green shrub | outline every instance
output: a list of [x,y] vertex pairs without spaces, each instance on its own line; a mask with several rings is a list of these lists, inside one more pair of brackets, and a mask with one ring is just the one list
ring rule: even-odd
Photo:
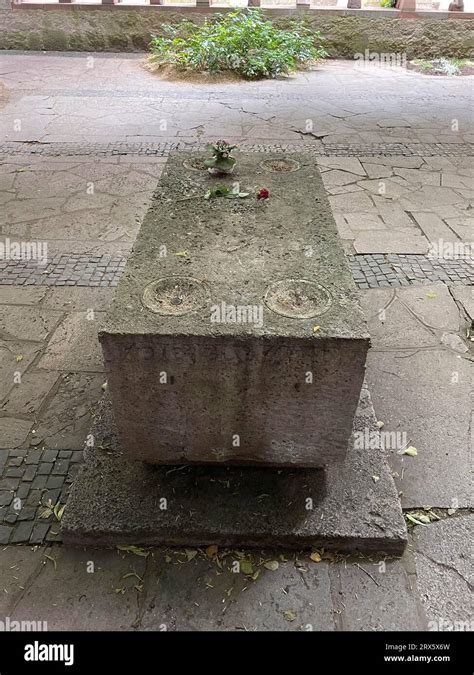
[[180,70],[192,70],[214,74],[232,70],[245,78],[252,79],[264,77],[273,78],[287,74],[301,65],[310,63],[327,55],[321,44],[322,39],[319,33],[307,29],[299,22],[294,22],[291,29],[283,30],[276,28],[272,22],[266,20],[260,9],[236,10],[224,15],[219,14],[207,19],[201,26],[185,20],[175,26],[167,24],[163,25],[166,37],[154,36],[151,45],[151,62],[159,66],[171,65]]

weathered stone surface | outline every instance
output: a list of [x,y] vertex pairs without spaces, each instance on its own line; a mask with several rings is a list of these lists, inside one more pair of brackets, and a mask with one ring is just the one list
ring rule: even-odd
[[459,286],[452,286],[452,293],[457,302],[462,306],[464,311],[471,322],[474,321],[474,286],[467,286],[463,287]]
[[[11,613],[17,603],[24,593],[29,581],[32,580],[44,565],[44,548],[40,547],[33,548],[24,546],[10,546],[2,548],[0,559],[0,573],[2,580],[2,585],[5,591],[0,594],[0,611],[2,618],[9,616],[13,618]],[[36,616],[30,616],[37,620],[41,619],[42,612],[37,612]],[[26,620],[26,617],[21,614],[17,618]]]
[[43,305],[48,308],[69,312],[85,312],[105,310],[112,298],[114,289],[101,287],[100,288],[58,287],[49,289],[48,296]]
[[[8,603],[9,615],[12,620],[47,620],[48,630],[63,630],[74,625],[77,630],[97,630],[106,623],[108,630],[122,630],[131,629],[136,616],[137,604],[136,592],[133,587],[138,584],[135,576],[133,585],[122,578],[132,571],[140,576],[144,575],[146,559],[134,556],[133,567],[129,561],[107,551],[74,551],[59,547],[39,549],[33,554],[26,555],[29,548],[23,547],[28,565],[24,571],[41,567],[33,584],[21,584],[25,586],[21,594],[17,592],[14,602]],[[80,588],[80,597],[71,598],[71,581]],[[10,560],[19,559],[15,552],[19,547],[10,547]],[[56,599],[51,603],[51,590],[54,586]],[[23,581],[23,572],[18,583],[12,584],[13,588]],[[44,608],[44,612],[38,615],[38,607]],[[90,562],[94,563],[93,574],[90,570]],[[124,586],[123,594],[115,590]],[[127,585],[131,592],[125,593]],[[50,558],[44,557],[45,552]]]
[[4,304],[9,305],[36,305],[43,300],[47,292],[47,288],[28,288],[16,286],[0,286],[0,305]]
[[373,563],[367,560],[361,560],[345,566],[331,566],[330,573],[333,587],[340,588],[339,602],[341,609],[341,629],[347,631],[359,631],[363,630],[380,631],[386,630],[403,631],[424,630],[426,627],[414,585],[414,577],[410,578],[405,567],[401,561],[382,561]]
[[400,449],[394,448],[390,454],[390,463],[396,473],[396,484],[402,492],[402,503],[405,508],[417,508],[426,506],[450,508],[456,505],[463,507],[472,507],[472,488],[470,478],[470,440],[472,376],[472,363],[458,354],[445,349],[419,349],[413,347],[394,351],[384,351],[370,350],[367,367],[367,379],[373,395],[374,404],[378,418],[385,423],[384,431],[406,434],[406,441],[417,448],[419,454],[415,457],[397,454]]
[[[78,545],[108,545],[128,543],[154,545],[202,545],[305,548],[318,545],[348,551],[380,551],[402,553],[406,542],[406,529],[393,479],[381,450],[350,448],[343,463],[326,470],[219,467],[160,467],[123,459],[117,439],[110,404],[104,401],[95,417],[95,448],[87,450],[84,464],[74,483],[62,520],[62,536],[66,543]],[[371,433],[377,429],[368,391],[364,388],[354,425],[354,432]]]
[[0,398],[2,401],[18,380],[18,375],[22,376],[31,363],[36,357],[39,352],[41,347],[40,343],[0,340]]
[[57,373],[32,372],[26,374],[19,383],[13,386],[9,394],[5,399],[0,406],[0,411],[11,416],[20,415],[33,414],[37,412],[42,404],[46,396],[53,386],[58,377]]
[[[153,463],[229,463],[275,465],[321,466],[344,456],[363,380],[369,339],[355,289],[314,160],[302,155],[291,155],[301,166],[294,172],[267,173],[260,164],[269,157],[261,154],[239,154],[233,181],[239,181],[240,190],[253,193],[246,199],[202,199],[205,192],[217,183],[208,173],[183,168],[183,160],[192,161],[193,155],[179,152],[170,158],[151,209],[143,224],[100,335],[112,400],[123,448],[127,455]],[[144,294],[150,283],[170,279],[169,301],[159,297],[157,314],[148,307]],[[270,288],[284,280],[291,280],[295,290],[281,293],[276,311],[271,311]],[[186,293],[173,288],[182,278],[198,289],[188,308]],[[256,200],[253,185],[264,182],[272,195],[266,204]],[[254,309],[240,320],[226,314],[226,309]],[[306,285],[315,284],[316,299],[313,307]],[[179,314],[181,302],[187,311]]]
[[[103,12],[90,8],[84,15],[50,9],[46,11],[39,9],[16,12],[0,10],[0,49],[64,50],[83,51],[126,51],[147,50],[152,35],[163,33],[162,23],[178,23],[183,17],[182,12],[171,7],[157,13],[151,8],[135,6],[131,11]],[[394,19],[353,15],[341,16],[319,13],[314,9],[310,12],[291,10],[289,16],[280,10],[276,12],[266,8],[266,12],[280,27],[285,25],[298,14],[310,28],[320,31],[326,37],[325,46],[332,57],[351,57],[368,49],[383,53],[407,53],[408,58],[420,57],[425,58],[444,56],[464,58],[473,54],[470,35],[472,20],[463,19],[461,31],[457,21],[447,21],[443,18]],[[195,22],[202,22],[207,12],[186,7],[186,18]]]
[[414,230],[412,235],[405,232],[387,232],[371,231],[358,234],[354,242],[354,248],[358,254],[371,253],[396,253],[400,254],[413,253],[423,254],[428,252],[429,248],[429,242],[425,237],[421,236]]
[[426,527],[417,526],[414,532],[416,568],[420,595],[428,620],[428,629],[438,631],[474,631],[473,619],[474,611],[472,573],[472,543],[474,532],[474,514],[465,514],[451,517],[442,521],[433,523]]
[[97,338],[98,327],[102,314],[95,311],[90,315],[85,311],[71,313],[64,318],[51,337],[43,355],[38,364],[39,368],[52,370],[101,372],[103,370],[102,357]]
[[0,448],[10,449],[18,447],[24,443],[32,426],[32,422],[10,417],[0,418]]
[[61,316],[58,312],[39,310],[35,308],[18,306],[12,307],[4,306],[0,306],[0,329],[2,336],[5,340],[26,340],[34,342],[41,342],[53,331]]
[[362,294],[361,301],[367,317],[374,349],[387,348],[397,349],[410,347],[415,348],[440,345],[443,335],[457,333],[461,330],[459,312],[447,286],[443,284],[429,284],[416,287],[399,289],[373,289]]
[[54,449],[61,449],[78,450],[82,449],[90,425],[91,413],[91,408],[101,398],[101,387],[104,379],[102,375],[79,373],[73,373],[62,376],[58,389],[38,418],[35,425],[35,438],[41,440],[42,445]]
[[[154,554],[147,567],[148,591],[140,624],[141,630],[155,630],[160,625],[170,631],[244,630],[249,631],[335,631],[329,575],[329,564],[325,562],[314,564],[302,556],[299,567],[294,565],[291,554],[287,556],[288,562],[282,562],[278,554],[272,551],[250,555],[248,551],[245,559],[251,561],[259,579],[251,583],[245,574],[232,572],[232,565],[239,562],[239,558],[232,554],[225,557],[220,567],[199,555],[187,564],[176,564],[178,560],[187,560],[184,552],[173,556],[174,564],[165,562],[166,554],[158,550]],[[278,570],[268,570],[260,563],[261,559],[281,561]]]

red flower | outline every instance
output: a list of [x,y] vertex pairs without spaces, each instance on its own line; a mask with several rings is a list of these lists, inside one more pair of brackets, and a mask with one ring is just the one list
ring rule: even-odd
[[257,198],[258,200],[263,199],[268,199],[269,197],[269,193],[268,189],[264,188],[263,188],[261,189],[260,189],[257,195]]

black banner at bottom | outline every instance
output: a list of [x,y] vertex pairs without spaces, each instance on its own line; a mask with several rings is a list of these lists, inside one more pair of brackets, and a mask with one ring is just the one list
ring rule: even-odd
[[379,672],[424,673],[472,673],[472,634],[460,632],[379,633],[321,632],[279,633],[221,632],[217,633],[147,632],[96,633],[80,632],[0,632],[0,675],[15,675],[39,672],[50,673],[95,673],[102,669],[133,672],[160,671],[172,667],[181,671],[185,668],[231,670],[236,667],[254,670],[273,667],[272,660],[283,658],[293,660],[287,667],[297,668],[308,662],[314,671],[366,668]]

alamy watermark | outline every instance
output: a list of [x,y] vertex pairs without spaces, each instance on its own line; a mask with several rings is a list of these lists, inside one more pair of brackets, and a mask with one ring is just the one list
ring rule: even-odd
[[30,620],[13,620],[7,616],[4,620],[0,620],[0,632],[46,632],[48,629],[46,621]]
[[460,620],[452,620],[444,618],[440,618],[428,621],[428,630],[433,631],[466,632],[474,632],[474,619]]
[[452,242],[439,239],[439,240],[430,244],[427,256],[432,259],[474,259],[474,242],[466,242],[458,241]]
[[354,432],[354,449],[361,449],[402,450],[408,446],[409,442],[406,432],[384,431],[374,430],[367,427],[362,431]]
[[368,48],[362,53],[356,53],[354,57],[357,67],[372,67],[374,66],[382,68],[399,68],[401,67],[406,68],[407,64],[407,56],[405,52],[396,52],[392,53],[380,52],[371,52]]
[[35,241],[11,241],[10,238],[6,238],[5,241],[0,241],[0,260],[35,260],[39,265],[43,266],[47,264],[48,260],[48,249],[47,242]]
[[236,305],[228,304],[224,302],[211,306],[211,315],[210,319],[211,323],[221,323],[226,324],[231,323],[248,324],[252,324],[259,328],[263,327],[263,305]]

